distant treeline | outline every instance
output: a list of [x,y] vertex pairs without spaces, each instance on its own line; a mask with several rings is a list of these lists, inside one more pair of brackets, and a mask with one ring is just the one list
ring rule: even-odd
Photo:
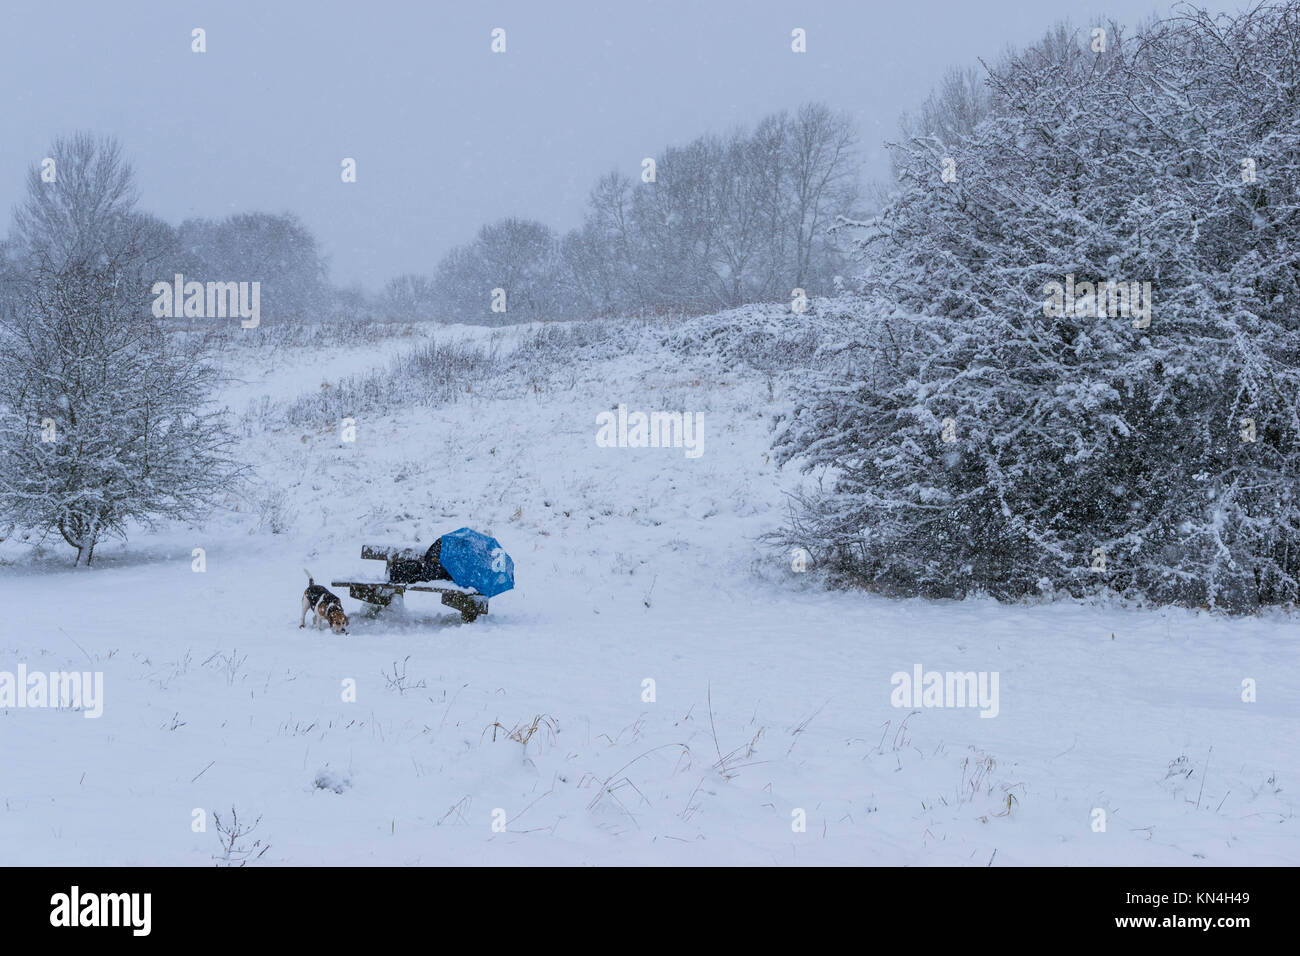
[[657,310],[706,312],[758,301],[790,300],[796,287],[811,295],[829,293],[846,263],[846,248],[826,231],[838,216],[851,214],[858,199],[859,173],[855,130],[849,118],[820,104],[807,104],[795,111],[771,114],[751,129],[700,137],[683,146],[665,148],[634,175],[614,170],[601,178],[590,193],[583,225],[562,236],[543,223],[512,217],[482,227],[472,242],[449,251],[430,274],[407,274],[390,280],[383,293],[382,308],[391,315],[427,316],[465,322],[507,322],[625,315]]
[[[753,128],[700,137],[683,146],[667,147],[631,175],[614,170],[599,179],[590,193],[582,226],[562,235],[543,223],[512,216],[482,227],[470,243],[452,249],[427,272],[396,276],[378,294],[331,285],[327,260],[311,230],[293,213],[247,212],[216,220],[193,218],[174,226],[144,212],[131,212],[149,249],[152,281],[172,282],[178,272],[191,282],[260,282],[262,316],[274,322],[359,318],[418,319],[492,324],[626,315],[657,311],[708,312],[752,302],[792,300],[796,288],[810,296],[830,293],[847,265],[848,243],[826,230],[840,217],[857,213],[860,174],[853,123],[821,104],[808,104],[795,111],[771,114]],[[0,263],[17,252],[0,240]]]

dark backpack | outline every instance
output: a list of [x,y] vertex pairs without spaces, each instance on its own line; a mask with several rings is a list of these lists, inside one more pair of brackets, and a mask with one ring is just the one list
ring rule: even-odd
[[400,559],[395,559],[388,565],[388,578],[391,583],[407,584],[430,580],[426,572],[426,566],[422,560]]
[[390,583],[405,584],[452,579],[440,563],[441,538],[434,541],[422,559],[396,558],[388,564],[388,578]]
[[424,571],[427,576],[424,580],[452,580],[451,576],[440,563],[441,537],[434,540],[424,557],[423,562]]

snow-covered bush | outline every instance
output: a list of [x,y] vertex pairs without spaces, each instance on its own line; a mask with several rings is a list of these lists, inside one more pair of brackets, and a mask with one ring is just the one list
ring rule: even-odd
[[[788,533],[848,580],[906,593],[960,595],[981,590],[1009,599],[1048,589],[1076,594],[1106,588],[1163,601],[1237,609],[1296,600],[1300,570],[1300,50],[1300,2],[1289,0],[1228,18],[1188,9],[1129,38],[1114,26],[1079,37],[1062,28],[989,70],[990,112],[967,133],[918,136],[896,146],[897,192],[878,218],[856,225],[864,264],[851,339],[863,361],[850,380],[816,379],[776,437],[779,455],[830,477],[825,492],[805,500]],[[1150,289],[1150,297],[1126,308],[1107,281]]]

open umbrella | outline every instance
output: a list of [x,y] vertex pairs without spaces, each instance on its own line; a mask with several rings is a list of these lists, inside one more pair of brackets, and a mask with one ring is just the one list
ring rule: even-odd
[[461,587],[471,587],[487,598],[514,588],[514,564],[496,539],[468,528],[461,529],[442,535],[439,560],[454,582]]

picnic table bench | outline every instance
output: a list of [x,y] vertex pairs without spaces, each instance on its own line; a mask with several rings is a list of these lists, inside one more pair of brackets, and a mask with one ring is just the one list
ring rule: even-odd
[[453,582],[437,560],[434,548],[424,551],[407,547],[384,545],[362,545],[361,559],[384,560],[386,565],[386,579],[382,581],[331,581],[332,587],[347,587],[351,597],[376,606],[387,607],[395,596],[401,596],[407,591],[440,593],[442,604],[459,612],[464,623],[471,623],[479,616],[488,613],[488,599],[473,588],[461,587]]

